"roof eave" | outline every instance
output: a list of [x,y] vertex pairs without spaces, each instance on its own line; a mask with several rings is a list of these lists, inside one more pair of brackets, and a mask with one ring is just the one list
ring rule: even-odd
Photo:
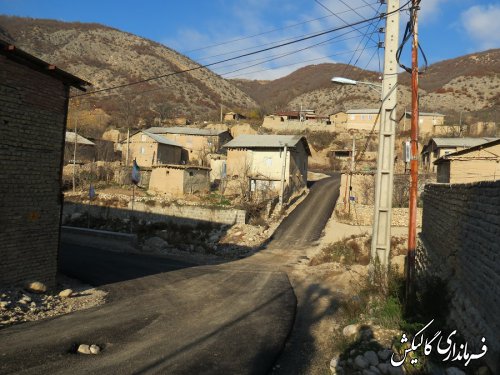
[[58,79],[68,85],[76,88],[82,91],[86,91],[85,86],[91,86],[91,83],[88,82],[65,71],[34,56],[18,48],[14,45],[1,40],[0,41],[0,52],[10,59],[28,66]]

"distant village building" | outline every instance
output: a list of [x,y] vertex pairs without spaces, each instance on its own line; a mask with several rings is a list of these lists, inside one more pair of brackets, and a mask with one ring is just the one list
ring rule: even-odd
[[484,136],[495,137],[500,134],[500,127],[497,123],[493,122],[484,122],[480,121],[470,125],[468,130],[470,136]]
[[162,166],[157,166],[153,167],[149,183],[149,190],[153,192],[180,196],[186,194],[190,194],[209,191],[210,187],[210,168],[200,166],[178,165],[166,165]]
[[[293,135],[241,135],[225,145],[227,151],[227,170],[228,190],[229,194],[244,186],[247,191],[257,194],[278,194],[281,188],[282,181],[284,181],[285,195],[288,197],[306,187],[307,181],[308,158],[311,154],[306,138],[301,136]],[[284,149],[287,145],[286,155]]]
[[437,167],[437,183],[469,183],[483,181],[496,181],[500,179],[500,139],[485,143],[466,149],[445,155],[433,162]]
[[469,137],[457,138],[444,138],[434,137],[429,140],[428,144],[424,146],[421,152],[422,167],[425,171],[436,172],[436,167],[434,163],[436,160],[446,155],[459,151],[480,145],[497,139],[495,138],[473,138]]
[[238,121],[242,119],[246,119],[247,118],[243,115],[239,113],[233,112],[228,112],[224,114],[224,121]]
[[354,109],[346,111],[347,116],[346,129],[347,131],[351,130],[363,132],[370,132],[372,131],[378,133],[380,128],[380,122],[379,109]]
[[65,138],[64,161],[65,164],[72,163],[75,155],[75,137],[76,139],[76,158],[75,163],[82,164],[95,161],[96,159],[96,147],[95,143],[84,137],[71,131],[66,131]]
[[322,123],[326,125],[330,120],[329,116],[324,116],[316,113],[315,110],[309,109],[304,109],[301,110],[278,111],[272,114],[264,116],[263,125],[264,127],[269,126],[282,124],[317,123]]
[[205,129],[182,127],[153,127],[146,130],[150,133],[158,135],[173,141],[182,147],[182,162],[186,164],[202,164],[207,163],[207,155],[214,153],[218,153],[222,151],[222,146],[233,138],[231,136],[228,130]]
[[[445,115],[439,113],[423,112],[419,112],[419,133],[422,134],[443,135],[448,133],[452,130],[457,130],[455,128],[444,125],[444,121]],[[399,124],[402,130],[409,130],[411,125],[411,121],[412,113],[407,110],[400,119]],[[460,133],[459,127],[457,135]]]
[[182,146],[176,142],[159,135],[151,133],[148,131],[138,131],[137,133],[133,134],[128,142],[126,140],[122,141],[122,162],[126,162],[128,153],[129,165],[132,160],[136,160],[137,164],[141,167],[150,167],[165,164],[181,164]]
[[0,204],[2,208],[0,238],[0,286],[31,281],[40,281],[51,287],[55,286],[60,233],[60,222],[62,203],[61,180],[69,95],[71,87],[83,90],[89,83],[31,55],[12,45],[0,40],[0,154],[0,162],[3,167],[0,188]]
[[346,112],[345,111],[341,111],[330,115],[329,117],[331,125],[335,127],[339,131],[345,131],[348,118],[348,116]]

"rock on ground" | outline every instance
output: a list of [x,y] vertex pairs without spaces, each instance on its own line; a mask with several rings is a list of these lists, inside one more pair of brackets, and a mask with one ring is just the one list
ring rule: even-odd
[[36,281],[32,282],[28,282],[25,287],[26,290],[30,292],[37,293],[44,293],[48,290],[47,289],[46,285],[40,282]]
[[358,325],[354,324],[352,324],[345,327],[344,327],[342,332],[345,337],[351,337],[357,334],[359,328]]

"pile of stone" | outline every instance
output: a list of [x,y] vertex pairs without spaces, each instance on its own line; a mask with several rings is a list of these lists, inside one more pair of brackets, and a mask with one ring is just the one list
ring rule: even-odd
[[[28,283],[22,287],[14,287],[6,289],[0,289],[0,329],[4,328],[8,326],[28,321],[33,321],[64,314],[74,311],[99,305],[105,302],[105,292],[78,283],[77,281],[65,278],[65,281],[70,280],[70,282],[62,285],[58,288],[54,290],[48,290],[46,286],[42,283],[37,281]],[[67,287],[72,285],[72,289]]]
[[369,350],[362,352],[354,349],[350,351],[348,358],[342,359],[336,356],[330,361],[330,368],[333,374],[343,375],[346,374],[379,375],[401,375],[405,374],[403,367],[395,367],[389,362],[393,353],[391,349],[383,349],[376,352],[373,350]]

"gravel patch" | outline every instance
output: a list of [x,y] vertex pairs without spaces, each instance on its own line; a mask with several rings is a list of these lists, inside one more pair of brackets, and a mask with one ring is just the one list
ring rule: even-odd
[[97,306],[105,303],[106,292],[96,289],[77,280],[69,278],[59,274],[56,288],[48,290],[42,293],[30,291],[27,288],[19,287],[4,288],[0,289],[0,329],[16,324],[44,319],[69,313]]

